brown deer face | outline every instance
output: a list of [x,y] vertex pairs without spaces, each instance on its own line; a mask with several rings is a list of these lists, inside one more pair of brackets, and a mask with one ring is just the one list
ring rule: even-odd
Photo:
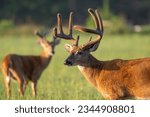
[[74,46],[67,44],[66,43],[65,48],[70,54],[68,58],[64,61],[64,64],[69,66],[80,65],[88,64],[86,63],[88,62],[91,55],[90,56],[90,52],[95,51],[97,47],[95,43],[94,45],[89,47],[90,48],[85,48],[87,49],[80,47],[82,46],[76,46],[72,45]]
[[55,38],[57,37],[53,37],[53,40],[51,41],[46,40],[44,37],[45,36],[43,36],[38,32],[36,32],[36,36],[37,35],[41,38],[38,38],[37,42],[40,44],[44,51],[50,55],[52,55],[56,52],[54,52],[55,46],[59,44],[60,42],[60,40],[58,39]]

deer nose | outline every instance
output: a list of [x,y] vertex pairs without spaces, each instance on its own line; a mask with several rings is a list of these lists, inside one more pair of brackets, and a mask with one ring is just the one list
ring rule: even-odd
[[72,66],[73,65],[71,61],[67,60],[65,60],[64,63],[64,65]]

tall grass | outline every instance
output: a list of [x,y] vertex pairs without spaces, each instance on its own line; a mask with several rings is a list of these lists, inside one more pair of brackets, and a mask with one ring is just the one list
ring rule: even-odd
[[[43,100],[48,99],[56,100],[61,99],[65,100],[74,99],[90,99],[94,100],[103,99],[103,98],[86,80],[80,72],[77,67],[67,67],[63,65],[63,61],[67,58],[68,54],[65,50],[64,48],[64,44],[69,42],[63,40],[60,45],[56,48],[56,52],[50,64],[46,70],[43,73],[38,83],[38,93],[37,97],[32,97],[31,88],[30,83],[26,90],[25,95],[24,97],[20,97],[18,96],[17,83],[13,82],[11,82],[12,95],[10,99],[41,99]],[[101,60],[107,60],[119,58],[124,59],[133,59],[137,58],[150,57],[150,39],[148,35],[144,36],[144,35],[133,34],[131,35],[127,34],[121,35],[110,35],[104,34],[104,36],[98,49],[96,52],[92,53],[95,57]],[[3,58],[6,54],[10,53],[14,53],[24,55],[28,54],[29,55],[38,55],[42,50],[38,44],[36,42],[36,38],[35,36],[27,35],[20,36],[14,35],[4,35],[0,40],[1,45],[0,50],[0,65],[1,63]],[[7,99],[6,94],[4,82],[2,74],[0,72],[0,99]],[[88,36],[84,35],[81,35],[80,43],[84,43],[88,40]]]

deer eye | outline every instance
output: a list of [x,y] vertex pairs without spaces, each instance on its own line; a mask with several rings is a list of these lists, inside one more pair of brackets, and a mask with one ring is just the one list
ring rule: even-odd
[[82,55],[84,53],[80,51],[77,52],[78,55]]

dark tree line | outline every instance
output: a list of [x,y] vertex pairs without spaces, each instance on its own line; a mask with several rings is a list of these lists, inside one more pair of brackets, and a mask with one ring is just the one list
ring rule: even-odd
[[76,15],[75,16],[75,20],[76,20],[81,23],[85,22],[85,20],[88,14],[87,15],[87,10],[89,7],[94,8],[104,9],[106,10],[108,14],[112,13],[116,15],[123,15],[127,20],[128,21],[133,24],[145,24],[150,23],[150,0],[0,0],[0,20],[4,19],[8,19],[13,20],[16,24],[25,23],[33,23],[48,24],[52,24],[55,22],[56,18],[56,13],[60,12],[64,15],[63,16],[64,19],[68,18],[68,15],[70,11],[74,11]]

